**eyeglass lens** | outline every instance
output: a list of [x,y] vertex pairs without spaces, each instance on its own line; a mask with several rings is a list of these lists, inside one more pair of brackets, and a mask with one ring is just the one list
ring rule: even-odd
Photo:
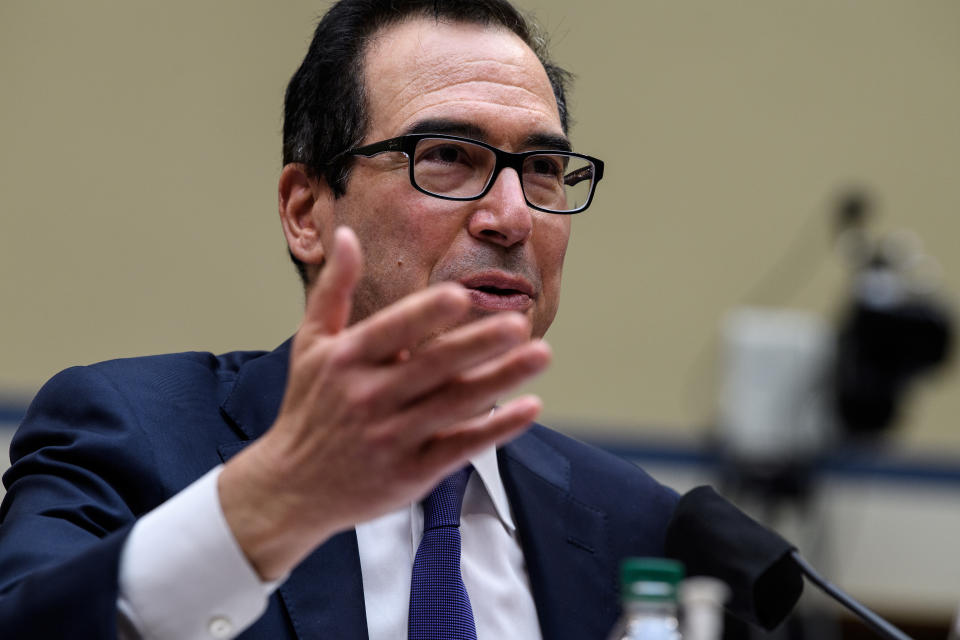
[[[414,181],[420,188],[433,194],[457,198],[471,198],[479,195],[486,187],[496,164],[496,154],[489,149],[469,142],[444,139],[424,138],[417,143],[412,160]],[[525,157],[521,174],[521,182],[526,199],[533,205],[553,211],[573,211],[583,206],[589,198],[594,174],[593,163],[585,159],[560,154],[544,153]]]

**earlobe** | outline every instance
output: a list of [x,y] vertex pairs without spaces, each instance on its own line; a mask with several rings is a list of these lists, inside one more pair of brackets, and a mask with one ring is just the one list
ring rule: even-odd
[[325,256],[322,238],[322,223],[326,218],[326,209],[332,205],[332,195],[324,180],[310,177],[305,166],[301,164],[291,163],[283,167],[278,184],[278,210],[283,231],[290,251],[299,260],[308,265],[322,265]]

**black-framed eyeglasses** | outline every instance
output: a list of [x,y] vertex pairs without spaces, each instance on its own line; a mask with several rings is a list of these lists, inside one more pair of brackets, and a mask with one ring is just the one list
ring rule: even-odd
[[467,201],[480,199],[488,193],[503,168],[513,168],[519,176],[526,203],[535,210],[560,214],[574,214],[589,208],[597,183],[602,178],[604,163],[599,159],[569,151],[539,150],[511,153],[476,140],[444,134],[409,134],[348,150],[338,156],[357,156],[370,157],[387,152],[400,152],[408,157],[410,185],[425,194],[446,200]]

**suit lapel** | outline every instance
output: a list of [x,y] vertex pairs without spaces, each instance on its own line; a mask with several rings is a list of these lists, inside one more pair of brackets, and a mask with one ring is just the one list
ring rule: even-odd
[[292,573],[279,590],[298,636],[303,640],[315,638],[334,638],[348,640],[367,640],[368,634],[366,624],[361,570],[355,531],[351,529],[333,537],[306,558]]
[[570,460],[536,436],[536,426],[498,452],[501,474],[517,524],[543,637],[553,639],[596,638],[606,634],[616,615],[616,610],[607,611],[616,600],[615,570],[608,566],[613,560],[607,545],[608,536],[606,514],[578,500],[572,491]]
[[[355,531],[351,530],[335,536],[322,545],[296,567],[278,590],[297,636],[302,640],[324,637],[351,640],[367,640],[367,634],[360,562]],[[219,451],[221,458],[226,461],[267,430],[275,419],[281,403],[286,382],[290,340],[276,350],[248,362],[240,368],[235,382],[221,406],[222,413],[240,432],[244,440],[221,445]]]
[[234,382],[221,406],[221,412],[242,434],[248,440],[256,439],[270,427],[278,414],[286,384],[291,339],[275,350],[248,361],[241,366]]

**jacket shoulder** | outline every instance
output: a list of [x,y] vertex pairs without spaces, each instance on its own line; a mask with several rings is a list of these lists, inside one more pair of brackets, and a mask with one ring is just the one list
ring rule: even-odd
[[196,351],[114,359],[91,364],[71,367],[56,374],[41,387],[27,412],[28,417],[33,408],[67,397],[87,397],[91,394],[114,392],[123,395],[131,393],[138,395],[157,392],[169,397],[170,392],[176,396],[190,393],[209,386],[231,381],[243,364],[264,354],[264,351],[236,351],[219,355]]
[[[212,444],[229,438],[229,431],[220,414],[220,405],[232,386],[240,366],[260,356],[264,352],[246,351],[215,355],[201,351],[118,359],[65,369],[51,378],[38,392],[30,404],[11,444],[11,462],[42,457],[42,450],[55,446],[96,458],[98,464],[129,465],[132,459],[142,463],[153,461],[150,467],[167,466],[167,456],[186,462],[199,455],[203,444]],[[9,483],[32,466],[13,464],[5,480]],[[118,450],[125,451],[121,459],[116,456]],[[204,461],[203,466],[213,466]]]

